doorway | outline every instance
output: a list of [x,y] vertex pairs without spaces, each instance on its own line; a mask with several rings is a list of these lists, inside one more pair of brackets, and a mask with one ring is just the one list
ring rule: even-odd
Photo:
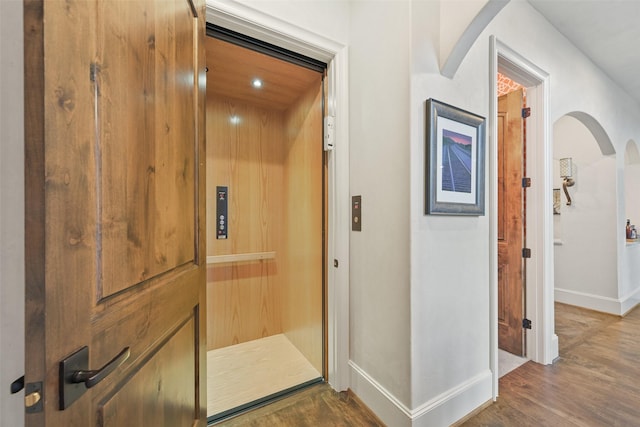
[[525,162],[527,175],[531,180],[525,209],[527,221],[527,246],[531,251],[531,258],[527,258],[525,301],[526,316],[532,323],[525,336],[526,355],[528,359],[541,364],[551,364],[558,355],[558,339],[554,332],[553,295],[553,231],[552,178],[551,174],[552,156],[549,132],[549,74],[491,35],[490,40],[490,87],[497,96],[491,97],[489,127],[490,131],[489,162],[490,180],[490,234],[492,242],[496,242],[490,253],[490,275],[492,302],[491,321],[494,326],[491,336],[491,369],[494,374],[493,397],[498,397],[499,362],[498,339],[498,297],[497,202],[498,173],[497,126],[498,109],[497,94],[497,78],[498,72],[522,84],[527,92],[527,105],[532,108],[526,124],[527,150]]
[[207,246],[208,250],[207,293],[208,411],[209,421],[218,420],[304,386],[326,379],[325,310],[326,280],[326,155],[323,151],[324,64],[209,24],[207,42]]
[[526,169],[525,165],[526,147],[525,121],[526,115],[526,93],[522,85],[498,72],[498,111],[497,122],[498,198],[497,220],[498,270],[498,326],[499,372],[501,377],[526,361],[525,326],[525,292],[526,204]]

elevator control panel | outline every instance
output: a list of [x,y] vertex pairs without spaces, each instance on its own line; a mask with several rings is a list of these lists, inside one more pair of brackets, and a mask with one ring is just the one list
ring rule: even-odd
[[228,187],[224,186],[216,186],[216,196],[217,200],[216,205],[216,239],[228,239]]
[[352,231],[361,231],[362,214],[361,209],[362,209],[361,202],[361,196],[359,195],[357,196],[352,196]]

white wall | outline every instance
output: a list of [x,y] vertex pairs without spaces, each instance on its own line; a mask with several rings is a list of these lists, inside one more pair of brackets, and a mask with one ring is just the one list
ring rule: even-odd
[[0,412],[0,425],[5,426],[18,427],[24,424],[24,393],[9,394],[9,385],[24,374],[24,185],[23,124],[23,64],[22,55],[23,47],[22,2],[18,0],[1,0],[0,5],[0,216]]
[[587,127],[578,120],[569,116],[565,116],[556,121],[553,127],[554,188],[562,188],[562,182],[559,176],[559,159],[569,157],[573,159],[574,186],[568,188],[573,204],[567,207],[564,193],[562,192],[561,215],[554,215],[554,237],[562,244],[555,246],[555,292],[557,301],[610,312],[616,307],[610,303],[618,297],[617,254],[617,239],[620,232],[616,226],[616,163],[615,156],[603,156],[596,140]]
[[[429,65],[435,62],[430,56],[437,54],[437,48],[412,51],[412,59],[425,67],[414,66],[411,84],[411,221],[412,401],[414,425],[443,425],[451,423],[483,402],[492,399],[491,390],[486,387],[486,373],[490,369],[489,276],[489,227],[486,216],[473,218],[423,216],[424,187],[424,100],[434,98],[487,117],[489,113],[489,66],[489,36],[494,35],[503,43],[550,75],[550,117],[552,123],[565,114],[574,111],[584,111],[592,115],[605,129],[619,151],[619,144],[640,134],[638,118],[640,107],[633,101],[527,3],[522,1],[511,1],[491,22],[472,47],[452,79],[441,78]],[[428,25],[415,24],[412,39],[420,39],[425,33],[433,34]],[[616,216],[610,220],[610,230],[613,234],[621,221],[619,211],[613,207]],[[617,180],[608,203],[616,204],[619,186]],[[422,2],[416,1],[415,11],[429,12]],[[414,22],[434,23],[426,16],[413,18]],[[612,174],[618,179],[620,167],[616,162]],[[612,253],[621,246],[616,234]],[[438,38],[431,34],[432,46],[438,47]],[[618,269],[628,268],[612,261]]]
[[[369,389],[374,382],[392,396],[396,404],[405,410],[411,406],[409,272],[410,265],[409,228],[409,143],[409,41],[410,3],[393,1],[352,2],[349,40],[350,62],[350,183],[352,195],[362,195],[362,232],[351,232],[350,278],[351,360],[354,371],[352,389],[367,403],[369,399]],[[380,415],[385,422],[395,426],[398,421],[383,411]]]
[[[625,217],[631,220],[631,223],[636,225],[636,229],[640,232],[640,148],[634,140],[629,140],[626,146],[624,154],[624,173],[623,177],[625,200],[624,198],[625,213]],[[632,243],[626,244],[623,250],[622,257],[624,264],[629,267],[622,270],[624,275],[621,279],[621,284],[619,293],[620,301],[628,302],[621,307],[621,313],[625,313],[636,304],[640,302],[640,243]]]
[[215,0],[216,3],[231,4],[241,4],[278,19],[340,43],[347,43],[349,28],[349,0],[334,0],[330,1],[322,0]]

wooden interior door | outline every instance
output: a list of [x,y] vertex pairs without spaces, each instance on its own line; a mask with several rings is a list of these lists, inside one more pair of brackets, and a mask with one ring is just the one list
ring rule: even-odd
[[[26,357],[27,426],[193,426],[206,424],[205,292],[204,55],[205,8],[203,0],[59,1],[25,0],[26,199],[27,284]],[[60,362],[74,354],[87,355],[69,364],[69,374],[61,374]],[[88,369],[97,371],[84,375],[72,373]]]
[[525,351],[523,322],[524,316],[524,283],[522,250],[524,246],[524,216],[522,179],[524,175],[524,150],[522,109],[523,105],[523,93],[521,89],[499,97],[498,103],[498,302],[499,348],[517,355],[524,356]]

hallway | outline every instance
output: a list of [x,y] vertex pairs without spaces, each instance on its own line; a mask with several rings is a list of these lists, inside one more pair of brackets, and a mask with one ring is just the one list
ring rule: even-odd
[[640,366],[638,362],[640,353],[640,309],[636,308],[624,318],[591,311],[556,303],[556,331],[559,337],[560,357],[553,365],[545,366],[529,362],[500,379],[500,396],[496,402],[461,425],[465,427],[480,426],[506,427],[513,426],[637,426],[640,419]]
[[[461,426],[523,427],[542,426],[635,426],[640,418],[640,326],[640,308],[636,309],[623,318],[556,303],[556,328],[560,344],[560,358],[553,365],[545,366],[529,362],[500,379],[500,396],[496,402],[465,422]],[[296,395],[221,424],[225,426],[376,426],[381,424],[362,407],[358,401],[347,397],[344,393],[336,394],[325,385],[316,386]]]

